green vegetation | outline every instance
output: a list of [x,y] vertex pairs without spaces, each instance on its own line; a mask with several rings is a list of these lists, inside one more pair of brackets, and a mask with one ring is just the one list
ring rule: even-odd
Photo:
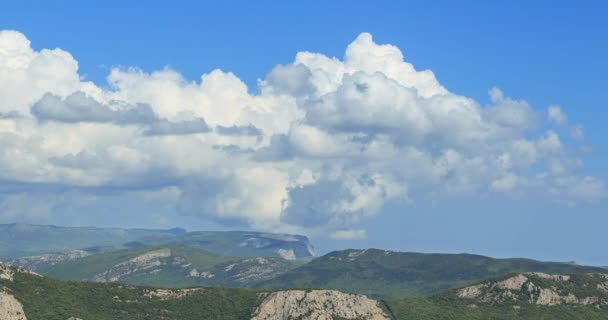
[[395,318],[400,319],[433,320],[604,320],[608,319],[608,311],[607,307],[597,308],[593,306],[571,305],[547,306],[540,306],[528,304],[523,304],[517,307],[510,305],[494,305],[470,304],[463,301],[443,301],[437,298],[420,298],[418,299],[408,299],[388,301],[386,302]]
[[556,274],[584,272],[601,272],[605,270],[595,267],[587,267],[564,263],[543,262],[527,259],[498,259],[468,254],[430,254],[394,252],[372,249],[367,250],[348,250],[333,252],[287,272],[271,280],[260,283],[257,287],[274,289],[291,288],[324,288],[364,294],[374,298],[394,298],[427,296],[447,289],[465,286],[489,278],[515,272],[542,272]]
[[[456,289],[450,290],[425,298],[390,300],[385,302],[392,315],[397,319],[434,320],[438,319],[453,320],[538,320],[583,320],[608,319],[608,307],[605,303],[608,299],[608,276],[597,274],[570,274],[568,280],[558,280],[536,275],[526,274],[527,280],[521,288],[506,289],[495,286],[499,282],[515,276],[511,274],[478,283],[486,286],[481,289],[482,296],[478,298],[459,298]],[[572,302],[561,302],[556,305],[549,306],[535,303],[541,288],[545,290],[549,289],[565,297],[574,296],[580,299],[592,297],[598,300],[588,305]],[[535,290],[528,290],[525,284],[532,284]],[[507,291],[511,291],[506,295],[500,295]]]
[[6,281],[0,281],[0,287],[5,286],[23,304],[25,312],[29,320],[67,319],[71,317],[76,317],[89,320],[123,320],[156,319],[194,320],[204,319],[217,320],[228,319],[232,320],[241,319],[248,319],[257,302],[256,292],[248,289],[205,288],[178,298],[162,298],[150,294],[151,289],[120,284],[80,282],[70,281],[59,281],[28,274],[20,273],[15,276],[14,282]]
[[[164,246],[160,247],[149,247],[129,249],[93,255],[75,260],[36,270],[39,273],[59,280],[74,280],[107,281],[111,278],[124,283],[157,287],[172,288],[199,286],[249,287],[262,280],[282,274],[292,268],[294,264],[281,258],[251,258],[229,257],[219,255],[197,248],[178,246]],[[150,252],[170,249],[170,256],[154,258],[146,262],[131,262],[136,258]]]
[[209,268],[221,263],[238,259],[236,258],[220,256],[206,251],[194,248],[170,246],[172,247],[147,247],[121,250],[105,253],[96,254],[73,261],[62,263],[38,270],[39,273],[55,278],[63,280],[91,280],[96,275],[108,270],[117,264],[122,263],[148,252],[164,248],[171,249],[172,257],[165,260],[185,259],[195,267],[200,268]]
[[[15,296],[22,305],[29,320],[62,320],[74,317],[90,320],[148,320],[249,319],[259,302],[257,290],[213,287],[184,289],[156,289],[116,283],[99,283],[55,280],[23,272],[14,272],[13,280],[0,280],[0,288]],[[594,297],[598,299],[589,305],[573,303],[563,303],[553,306],[539,305],[529,302],[530,295],[535,293],[528,290],[513,288],[508,300],[490,301],[483,298],[459,298],[457,288],[424,298],[391,299],[379,301],[381,307],[395,320],[593,320],[608,319],[608,275],[590,274],[572,274],[567,281],[526,274],[527,280],[538,288],[557,290],[563,296],[575,295],[579,298]],[[484,294],[491,291],[497,295],[507,289],[492,286],[514,275],[507,275],[484,281]],[[335,316],[333,320],[347,320]]]

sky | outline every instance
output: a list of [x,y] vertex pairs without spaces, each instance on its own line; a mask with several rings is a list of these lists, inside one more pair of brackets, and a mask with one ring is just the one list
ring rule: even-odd
[[335,249],[372,247],[403,251],[436,252],[467,252],[500,257],[520,257],[608,265],[605,249],[608,161],[605,101],[608,47],[608,5],[601,1],[507,1],[377,1],[373,2],[319,1],[202,1],[151,2],[142,7],[138,2],[22,1],[0,4],[0,218],[0,222],[160,228],[179,226],[191,230],[255,230],[307,234],[322,254]]

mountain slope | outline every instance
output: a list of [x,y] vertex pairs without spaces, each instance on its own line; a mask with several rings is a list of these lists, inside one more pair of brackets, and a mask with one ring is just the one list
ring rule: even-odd
[[38,272],[53,278],[65,280],[84,280],[100,282],[121,282],[140,285],[177,288],[204,285],[215,285],[233,287],[248,287],[263,280],[267,280],[288,271],[292,267],[292,263],[281,258],[273,257],[265,257],[247,258],[222,256],[197,248],[174,246],[163,246],[128,249],[105,253],[97,254],[39,269]]
[[[164,319],[186,320],[195,319],[241,320],[249,319],[251,313],[257,305],[258,298],[255,291],[240,289],[212,288],[202,288],[167,290],[136,287],[122,284],[58,281],[12,269],[10,278],[0,279],[0,292],[11,298],[12,304],[7,306],[4,300],[0,300],[0,314],[9,307],[18,312],[21,308],[28,320],[71,319],[123,320]],[[13,317],[1,319],[12,320],[22,320],[14,313]],[[15,300],[19,305],[15,307]]]
[[0,224],[0,259],[7,260],[7,259],[51,253],[61,253],[73,250],[80,250],[97,248],[101,249],[119,246],[144,239],[148,241],[170,241],[177,235],[170,230],[154,230],[86,227],[67,227],[21,224]]
[[210,288],[159,289],[112,283],[101,283],[54,280],[0,263],[0,319],[11,320],[85,319],[90,320],[197,320],[203,319],[218,320],[228,319],[279,320],[345,320],[411,320],[593,320],[608,319],[608,274],[588,274],[554,275],[539,273],[514,274],[481,282],[467,287],[449,290],[427,298],[393,300],[376,302],[364,296],[329,290],[311,290],[257,291],[248,289]]
[[551,275],[544,273],[520,273],[492,279],[467,287],[447,291],[425,299],[406,299],[386,302],[389,308],[394,316],[399,319],[407,319],[430,320],[438,319],[467,320],[486,320],[533,319],[562,320],[583,319],[587,320],[602,319],[608,319],[608,274],[587,274]]
[[495,259],[482,256],[466,254],[435,254],[407,253],[370,249],[368,250],[348,250],[332,252],[270,280],[260,283],[259,287],[276,289],[289,288],[317,288],[332,289],[365,294],[371,297],[385,298],[390,297],[412,297],[432,294],[447,289],[467,285],[488,278],[514,272],[525,272],[530,271],[552,273],[599,272],[604,270],[596,267],[587,267],[564,263],[543,262],[526,259]]
[[173,245],[196,247],[224,255],[246,257],[281,257],[292,260],[309,258],[315,255],[314,248],[306,237],[297,235],[279,234],[256,232],[234,231],[203,231],[189,232],[178,228],[166,230],[131,229],[83,227],[66,227],[20,224],[0,224],[0,258],[5,261],[25,257],[47,255],[47,254],[60,255],[78,250],[93,253],[112,251],[122,249],[150,246]]
[[154,289],[121,284],[66,281],[53,280],[12,267],[8,267],[0,263],[0,320],[39,320],[62,319],[113,320],[199,320],[203,319],[216,320],[228,319],[283,320],[293,319],[310,320],[352,319],[389,320],[388,312],[381,308],[382,304],[360,295],[347,294],[335,291],[312,291],[294,290],[275,292],[220,288]]

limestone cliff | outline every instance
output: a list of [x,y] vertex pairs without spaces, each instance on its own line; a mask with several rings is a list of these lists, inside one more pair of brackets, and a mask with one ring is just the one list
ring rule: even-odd
[[521,273],[495,281],[486,281],[479,284],[463,288],[456,291],[456,297],[473,300],[483,303],[526,303],[549,306],[566,304],[591,305],[608,305],[608,274],[599,274],[552,275],[543,273]]
[[4,289],[0,287],[0,319],[5,320],[27,320],[22,305],[14,296],[7,292],[3,291]]
[[310,291],[300,290],[287,290],[264,294],[261,298],[263,299],[253,314],[252,320],[286,320],[290,319],[313,320],[331,320],[337,317],[349,319],[384,320],[390,318],[378,304],[378,302],[370,299],[362,295],[343,293],[338,291],[328,290],[314,290]]

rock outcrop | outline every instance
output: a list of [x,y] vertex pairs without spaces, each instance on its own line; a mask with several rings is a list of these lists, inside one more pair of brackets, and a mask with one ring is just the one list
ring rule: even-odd
[[0,280],[7,280],[11,281],[13,280],[14,272],[14,267],[11,267],[10,265],[0,262]]
[[348,319],[385,320],[391,319],[378,304],[378,302],[361,295],[344,293],[331,290],[314,290],[310,291],[300,290],[286,290],[265,294],[262,301],[253,314],[252,320],[286,320],[290,319],[313,320],[331,320],[337,317]]
[[[522,302],[540,305],[551,306],[565,304],[594,305],[608,305],[608,274],[585,274],[577,275],[576,281],[572,281],[574,276],[564,275],[554,275],[535,272],[517,274],[499,281],[489,281],[457,290],[456,294],[459,298],[475,300],[479,302],[487,303]],[[582,293],[580,289],[585,289]]]
[[240,286],[246,286],[258,282],[271,279],[289,270],[288,264],[278,259],[258,257],[254,257],[234,262],[227,265],[221,269],[225,275],[227,280]]
[[93,281],[102,282],[115,282],[128,275],[143,270],[147,270],[162,265],[161,259],[171,257],[171,249],[165,248],[156,250],[150,251],[115,265],[108,270],[95,276]]
[[0,280],[4,280],[13,281],[14,274],[18,272],[32,274],[38,276],[40,276],[36,273],[32,272],[32,271],[8,264],[1,262],[0,263]]
[[0,288],[0,319],[5,320],[27,320],[23,308],[22,304],[12,295]]
[[62,263],[79,259],[91,255],[88,252],[80,250],[72,250],[67,252],[61,253],[51,253],[33,256],[22,257],[10,261],[11,264],[25,268],[29,270],[35,271],[43,267],[47,267]]

